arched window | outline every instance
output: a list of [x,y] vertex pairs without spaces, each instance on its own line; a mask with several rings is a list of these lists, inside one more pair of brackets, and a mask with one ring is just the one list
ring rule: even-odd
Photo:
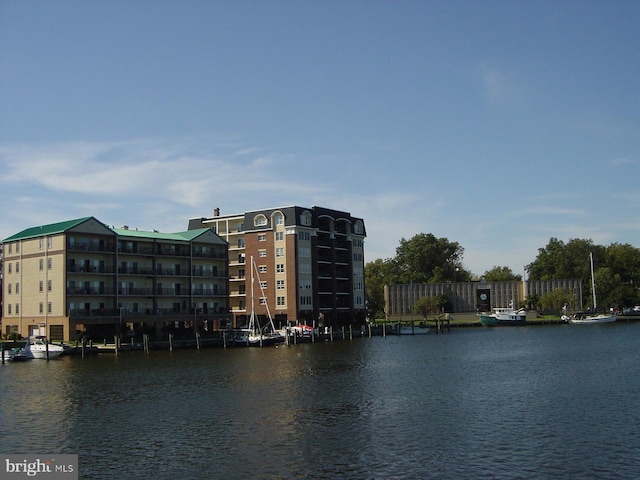
[[267,219],[264,214],[259,214],[254,217],[254,226],[258,227],[261,226],[266,226],[268,223]]

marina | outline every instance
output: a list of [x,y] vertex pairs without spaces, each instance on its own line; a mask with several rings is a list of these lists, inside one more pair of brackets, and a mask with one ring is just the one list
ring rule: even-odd
[[[640,466],[636,453],[640,446],[635,427],[640,420],[631,400],[640,393],[637,371],[639,323],[617,323],[577,329],[567,324],[511,328],[453,328],[445,335],[386,335],[267,348],[216,348],[88,356],[83,359],[64,356],[54,361],[5,364],[0,379],[0,414],[4,424],[0,437],[5,453],[39,452],[79,454],[79,479],[124,478],[333,478],[464,479],[493,478],[633,478]],[[46,439],[37,433],[44,428],[50,433]]]

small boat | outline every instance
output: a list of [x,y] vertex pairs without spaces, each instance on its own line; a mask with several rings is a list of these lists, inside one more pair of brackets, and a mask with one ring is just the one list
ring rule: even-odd
[[29,338],[29,349],[34,359],[54,359],[60,356],[64,351],[64,346],[59,345],[48,342],[44,336],[34,336]]
[[526,325],[526,311],[523,309],[515,310],[513,307],[513,301],[512,300],[507,308],[494,308],[492,314],[481,314],[481,324],[488,326],[522,325]]
[[29,341],[26,341],[23,347],[18,348],[14,348],[8,351],[9,359],[13,361],[23,361],[32,360],[34,357],[30,349],[30,345]]
[[429,332],[430,328],[427,324],[423,322],[417,323],[412,322],[409,324],[398,324],[398,335],[423,335]]
[[[238,346],[265,346],[278,344],[285,341],[284,335],[276,330],[269,310],[268,305],[266,305],[268,321],[264,328],[260,325],[258,317],[255,313],[254,296],[254,270],[260,285],[260,278],[253,257],[251,257],[251,312],[248,327],[236,330],[233,340],[234,344]],[[263,297],[265,296],[262,286],[260,288]]]
[[[615,314],[605,315],[607,314],[601,314],[577,313],[568,318],[568,323],[576,325],[599,324],[616,322],[617,318]],[[593,306],[593,312],[597,312],[597,308],[596,287],[594,278],[593,255],[591,251],[589,255],[590,259],[591,279],[592,286]]]
[[617,318],[616,315],[608,315],[602,314],[594,315],[590,313],[578,312],[568,317],[568,322],[571,324],[590,324],[611,323],[616,322]]

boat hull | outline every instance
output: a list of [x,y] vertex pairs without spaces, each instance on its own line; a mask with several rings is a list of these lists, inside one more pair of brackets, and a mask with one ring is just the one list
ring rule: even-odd
[[415,326],[407,325],[400,325],[399,330],[399,335],[423,335],[429,333],[430,327],[423,325],[413,325]]
[[36,348],[32,345],[30,349],[32,355],[34,359],[54,359],[58,357],[63,353],[64,349],[57,345],[49,345],[48,358],[47,356],[47,352],[45,348]]
[[578,325],[597,324],[611,323],[616,322],[617,318],[614,314],[613,316],[602,315],[592,317],[576,318],[570,318],[569,321],[570,324]]
[[493,315],[481,315],[481,323],[486,326],[522,326],[527,324],[526,319],[526,315],[518,316],[515,318],[502,319]]

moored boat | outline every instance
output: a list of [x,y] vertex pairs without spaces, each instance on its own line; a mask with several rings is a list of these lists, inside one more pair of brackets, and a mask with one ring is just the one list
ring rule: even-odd
[[65,351],[63,346],[51,343],[43,336],[34,336],[29,338],[29,349],[34,359],[54,359],[60,356]]
[[504,307],[494,308],[492,314],[481,314],[481,322],[483,325],[490,326],[526,325],[526,312],[523,308],[517,310],[513,308],[513,301],[511,301],[509,307],[503,308]]
[[[568,318],[568,323],[576,325],[599,324],[616,322],[617,318],[615,314],[600,314],[576,313]],[[597,312],[598,307],[597,303],[596,290],[593,262],[593,255],[591,251],[589,255],[590,260],[591,280],[593,303],[593,311]]]
[[398,335],[421,335],[429,333],[430,328],[427,324],[423,322],[417,323],[412,322],[409,324],[398,324]]

